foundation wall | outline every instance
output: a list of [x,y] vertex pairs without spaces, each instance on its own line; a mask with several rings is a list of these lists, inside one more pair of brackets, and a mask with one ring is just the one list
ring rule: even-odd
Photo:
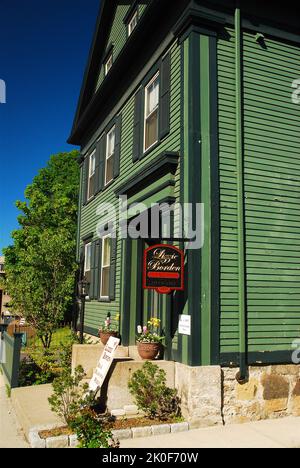
[[[259,366],[249,368],[249,379],[243,385],[236,380],[238,368],[221,368],[220,366],[194,367],[171,361],[156,361],[157,365],[166,371],[168,386],[177,388],[181,403],[182,413],[185,419],[194,427],[208,426],[222,424],[240,423],[265,419],[292,416],[300,416],[300,365]],[[137,358],[137,353],[135,347],[126,348],[120,346],[105,383],[102,389],[101,396],[108,410],[117,410],[134,403],[133,399],[128,390],[128,382],[134,372],[142,367],[144,362]],[[87,378],[91,378],[104,346],[99,345],[75,345],[73,351],[73,369],[79,364],[83,366],[87,374]]]
[[239,384],[236,379],[237,369],[226,368],[222,369],[223,409],[223,416],[225,424],[232,423],[240,423],[265,419],[271,419],[288,416],[300,416],[300,369],[299,365],[276,365],[272,366],[249,367],[249,378],[247,382],[243,384]]

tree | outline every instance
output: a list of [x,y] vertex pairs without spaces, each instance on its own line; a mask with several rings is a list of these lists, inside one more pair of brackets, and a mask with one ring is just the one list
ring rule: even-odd
[[12,237],[15,243],[4,250],[6,265],[6,273],[5,286],[11,295],[14,308],[24,316],[29,324],[35,327],[44,347],[50,348],[53,331],[57,328],[72,305],[75,273],[77,268],[76,259],[76,234],[79,187],[79,178],[78,151],[73,151],[69,153],[61,153],[51,157],[46,167],[42,169],[25,191],[26,202],[17,201],[16,206],[22,212],[18,219],[20,228],[12,233]]

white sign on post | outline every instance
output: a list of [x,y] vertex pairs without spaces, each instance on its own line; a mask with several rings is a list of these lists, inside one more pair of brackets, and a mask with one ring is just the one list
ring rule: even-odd
[[115,351],[120,343],[120,339],[118,338],[110,337],[106,345],[99,361],[97,367],[94,372],[93,376],[89,384],[90,391],[95,392],[101,388],[110,368],[113,361]]
[[191,334],[191,316],[189,315],[180,315],[179,318],[179,323],[178,330],[179,334],[188,335],[190,336]]

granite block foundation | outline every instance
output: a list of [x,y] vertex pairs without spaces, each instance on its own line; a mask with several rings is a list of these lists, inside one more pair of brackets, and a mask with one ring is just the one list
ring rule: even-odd
[[[248,380],[242,384],[237,381],[238,368],[223,368],[216,366],[191,367],[183,364],[171,361],[156,361],[157,366],[165,370],[167,377],[167,385],[178,390],[178,394],[181,400],[182,414],[185,420],[189,422],[189,427],[194,428],[233,423],[241,423],[288,416],[300,416],[300,365],[277,365],[250,367]],[[137,412],[132,397],[128,390],[128,381],[134,371],[142,367],[143,361],[134,359],[133,347],[120,349],[116,360],[111,369],[106,385],[104,398],[107,409],[112,412],[121,410],[126,413],[125,409],[135,408],[133,414]],[[76,346],[73,356],[73,365],[83,364],[85,368],[90,373],[95,364],[95,355],[99,357],[100,347]],[[126,360],[122,362],[122,355],[126,356]]]
[[223,380],[222,384],[223,398],[223,403],[222,408],[224,423],[239,423],[290,416],[300,416],[300,367],[297,365],[282,365],[278,366],[262,366],[249,368],[249,377],[246,383],[242,384],[238,383],[236,379],[237,369],[222,368]]

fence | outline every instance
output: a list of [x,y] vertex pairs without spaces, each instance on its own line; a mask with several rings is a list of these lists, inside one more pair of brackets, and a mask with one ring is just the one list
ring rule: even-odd
[[0,346],[1,348],[1,352],[0,361],[3,372],[9,384],[10,388],[14,388],[18,387],[19,376],[20,356],[22,344],[22,333],[15,333],[11,337],[6,331],[6,325],[1,325],[0,331],[2,331],[0,336],[1,342]]

